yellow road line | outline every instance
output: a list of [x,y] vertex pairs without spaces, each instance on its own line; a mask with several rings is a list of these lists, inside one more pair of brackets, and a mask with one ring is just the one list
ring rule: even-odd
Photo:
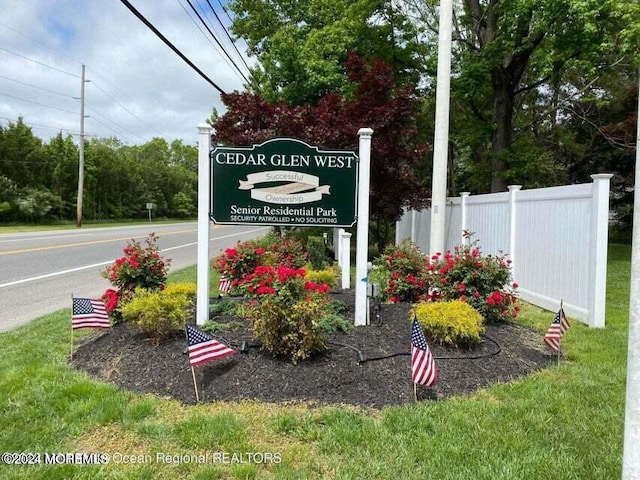
[[[149,235],[142,235],[140,236],[126,237],[103,240],[98,240],[79,243],[67,244],[59,245],[55,246],[37,247],[26,249],[17,250],[2,252],[0,252],[0,256],[13,254],[17,254],[42,251],[58,249],[93,245],[105,243],[125,241],[128,240],[141,238],[145,238]],[[186,230],[164,233],[160,236],[196,232],[198,229]]]

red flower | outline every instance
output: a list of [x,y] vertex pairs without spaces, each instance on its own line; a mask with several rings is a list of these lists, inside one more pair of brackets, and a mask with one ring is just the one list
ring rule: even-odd
[[105,309],[109,312],[113,311],[117,306],[119,298],[119,295],[117,291],[112,289],[107,289],[104,293],[101,298],[105,303]]
[[234,257],[237,253],[237,249],[235,248],[227,248],[224,252],[227,257]]
[[516,289],[519,287],[519,284],[516,282],[513,282],[512,286],[515,290]]
[[255,250],[255,254],[257,255],[261,255],[265,253],[265,249],[263,248],[256,248]]
[[458,286],[458,291],[462,292],[466,290],[466,285],[464,283],[460,283]]
[[257,289],[257,291],[258,295],[269,294],[275,294],[275,292],[276,292],[274,288],[267,286],[259,286]]
[[395,296],[391,296],[393,297],[390,297],[389,302],[390,303],[394,304],[399,302],[400,301],[399,297]]

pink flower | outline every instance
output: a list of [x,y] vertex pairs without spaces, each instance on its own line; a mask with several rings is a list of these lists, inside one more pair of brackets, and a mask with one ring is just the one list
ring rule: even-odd
[[464,283],[460,283],[458,286],[458,291],[462,292],[466,290],[466,285]]
[[516,289],[519,287],[519,284],[516,282],[513,282],[512,286],[515,290]]

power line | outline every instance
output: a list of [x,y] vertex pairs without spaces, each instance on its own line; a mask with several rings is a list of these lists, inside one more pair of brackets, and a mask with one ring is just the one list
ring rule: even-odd
[[200,21],[204,26],[221,49],[226,56],[231,62],[235,68],[245,81],[248,83],[248,80],[244,74],[235,62],[231,57],[225,48],[212,31],[206,23],[205,21],[197,10],[192,4],[191,0],[186,0],[189,5],[194,12],[197,16]]
[[17,29],[2,22],[0,22],[0,26],[12,31],[33,42],[39,44],[52,51],[61,54],[67,58],[77,63],[83,63],[78,59],[73,57],[58,49],[56,49],[24,33]]
[[140,118],[119,102],[112,96],[103,89],[94,81],[90,83],[97,88],[101,92],[119,106],[133,117],[157,133],[162,138],[162,134],[151,125],[146,122]]
[[184,7],[180,0],[176,0],[185,13],[192,22],[199,30],[203,36],[215,50],[218,55],[225,61],[232,71],[242,79],[241,75],[233,68],[233,66],[227,57],[222,53],[217,45],[213,43],[211,39],[204,31],[197,21],[193,17],[191,13]]
[[54,91],[41,87],[25,82],[9,77],[0,74],[0,78],[3,78],[7,80],[37,89],[43,91],[71,99],[75,99],[76,98],[71,95],[65,94],[58,92]]
[[[108,122],[114,125],[121,130],[130,134],[144,141],[144,138],[136,134],[130,130],[126,128],[99,112],[93,108],[86,106],[86,109],[90,111],[93,114],[98,116]],[[116,132],[111,128],[112,131]],[[96,117],[90,117],[95,118]]]
[[[29,122],[22,120],[25,125],[32,126],[38,128],[42,128],[54,130],[63,131],[76,136],[81,134],[77,131],[72,130],[66,128],[43,124]],[[0,119],[6,120],[10,122],[14,122],[17,120],[8,117],[0,116]],[[85,133],[85,136],[96,136],[93,134]]]
[[26,102],[34,104],[40,106],[53,109],[67,113],[75,114],[76,116],[77,112],[68,110],[53,106],[44,104],[27,99],[0,92],[0,96],[1,95]]
[[120,0],[127,8],[170,48],[186,63],[221,94],[225,94],[224,90],[223,90],[205,74],[178,49],[150,22],[127,0]]
[[220,5],[222,9],[225,13],[227,17],[232,23],[233,21],[233,20],[230,15],[229,16],[228,9],[222,4],[221,0],[217,0],[219,5]]
[[15,52],[0,46],[0,50],[4,51],[32,62],[59,72],[76,78],[80,78],[80,76],[66,71],[31,58]]
[[206,1],[218,22],[221,26],[226,35],[241,61],[243,62],[246,68],[250,71],[250,68],[245,60],[243,56],[235,44],[228,30],[219,17],[211,3],[210,0],[206,0]]
[[133,144],[136,142],[133,142],[130,138],[126,136],[121,133],[117,132],[114,128],[99,120],[95,117],[90,117],[92,121],[94,121],[98,123],[111,131],[116,134],[116,137],[119,136],[123,137],[129,143]]

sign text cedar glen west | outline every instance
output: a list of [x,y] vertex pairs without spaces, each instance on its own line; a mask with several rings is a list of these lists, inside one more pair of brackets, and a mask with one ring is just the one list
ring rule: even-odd
[[350,151],[323,150],[299,140],[287,138],[275,138],[251,147],[235,147],[217,146],[210,153],[212,194],[209,217],[217,224],[253,224],[352,227],[356,220],[357,182],[359,164],[357,155]]

